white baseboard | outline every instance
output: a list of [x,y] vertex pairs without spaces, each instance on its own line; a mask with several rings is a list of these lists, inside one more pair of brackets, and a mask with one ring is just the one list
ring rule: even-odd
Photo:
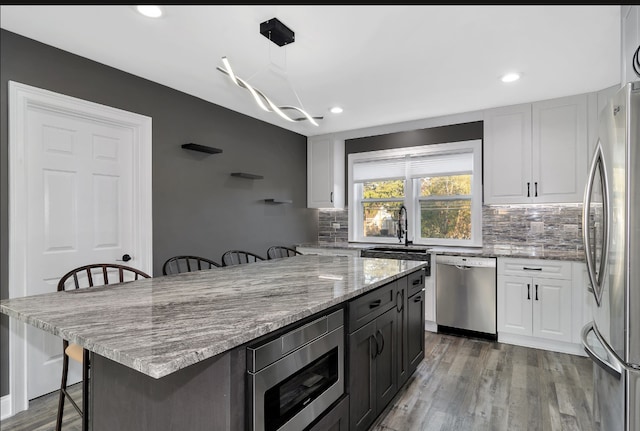
[[437,326],[436,322],[426,321],[425,322],[425,330],[428,331],[433,332],[437,332]]
[[4,420],[12,416],[11,399],[10,393],[0,398],[0,420]]

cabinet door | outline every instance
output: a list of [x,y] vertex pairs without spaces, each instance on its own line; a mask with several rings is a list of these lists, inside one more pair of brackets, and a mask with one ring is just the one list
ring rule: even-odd
[[532,104],[533,173],[532,178],[531,192],[535,202],[582,202],[588,165],[587,112],[587,94],[537,102]]
[[425,291],[413,295],[408,300],[407,304],[408,318],[407,329],[408,337],[408,354],[409,360],[408,375],[410,376],[415,370],[419,364],[424,358],[425,331],[424,327],[425,317]]
[[310,208],[344,208],[344,141],[327,138],[317,139],[309,138],[307,144],[307,193],[308,199],[307,206]]
[[533,336],[560,341],[571,342],[571,280],[565,280],[545,279],[535,278],[532,279],[533,285],[532,293],[533,301]]
[[525,104],[487,110],[484,114],[484,167],[483,171],[484,181],[484,204],[524,203],[530,202],[531,198],[527,196],[527,189],[531,190],[531,156],[532,152],[531,131],[531,104]]
[[349,391],[350,431],[367,430],[377,415],[376,408],[376,372],[375,359],[377,346],[375,341],[376,329],[376,321],[375,320],[360,328],[349,336]]
[[355,330],[391,309],[395,309],[396,305],[396,296],[398,283],[399,279],[367,293],[352,300],[348,303],[349,329],[351,333]]
[[408,311],[407,307],[408,295],[408,277],[403,277],[397,281],[396,304],[396,327],[397,331],[396,335],[397,345],[397,384],[399,388],[407,381],[409,374],[408,369],[409,365],[408,346]]
[[376,415],[388,404],[397,392],[398,388],[397,379],[397,360],[398,356],[396,334],[396,310],[392,309],[387,312],[376,319],[376,337],[378,344],[377,354],[375,363],[376,371],[376,406],[377,410]]
[[320,419],[316,424],[311,427],[308,431],[349,431],[349,396],[346,396],[335,406]]
[[498,332],[500,332],[523,335],[532,335],[532,284],[533,280],[529,277],[503,276],[498,275],[498,294],[497,298],[498,308]]

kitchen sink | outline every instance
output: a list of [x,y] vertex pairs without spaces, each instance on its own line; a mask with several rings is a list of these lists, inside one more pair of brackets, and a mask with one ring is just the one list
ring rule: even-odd
[[430,277],[431,273],[431,268],[430,264],[431,258],[430,248],[415,246],[402,246],[377,246],[365,248],[361,250],[361,257],[409,260],[425,261],[429,263],[425,268],[425,274]]
[[376,252],[394,252],[398,253],[402,252],[407,253],[426,253],[430,250],[427,248],[405,247],[397,246],[399,247],[379,247],[370,247],[365,250]]

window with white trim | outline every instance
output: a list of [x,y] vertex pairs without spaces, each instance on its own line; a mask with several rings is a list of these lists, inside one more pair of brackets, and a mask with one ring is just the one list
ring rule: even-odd
[[348,154],[349,208],[349,241],[383,243],[398,243],[398,215],[402,205],[406,206],[408,217],[408,239],[416,245],[482,246],[482,187],[481,140],[474,140],[405,148]]

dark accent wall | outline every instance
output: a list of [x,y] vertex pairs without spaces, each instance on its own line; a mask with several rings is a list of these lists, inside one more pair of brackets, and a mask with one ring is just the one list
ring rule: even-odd
[[[387,134],[350,139],[345,140],[345,179],[348,179],[348,155],[354,153],[427,145],[470,140],[483,139],[483,121],[472,122],[450,125],[400,132],[396,132]],[[348,205],[348,191],[345,189],[345,204]],[[345,188],[349,185],[345,182]]]
[[[306,209],[306,137],[249,117],[156,83],[4,30],[0,31],[0,299],[8,296],[8,81],[13,81],[152,117],[153,131],[152,169],[153,193],[153,230],[154,276],[160,276],[162,263],[174,254],[201,254],[220,262],[221,253],[229,249],[243,249],[265,255],[268,246],[277,244],[290,245],[317,241],[317,210]],[[8,317],[2,314],[0,338],[0,397],[8,394]],[[224,153],[209,155],[182,149],[180,145],[190,142],[221,148]],[[230,172],[245,172],[265,176],[259,180],[231,177]],[[292,204],[272,205],[263,201],[269,198],[292,200]],[[60,268],[61,275],[71,268]]]

